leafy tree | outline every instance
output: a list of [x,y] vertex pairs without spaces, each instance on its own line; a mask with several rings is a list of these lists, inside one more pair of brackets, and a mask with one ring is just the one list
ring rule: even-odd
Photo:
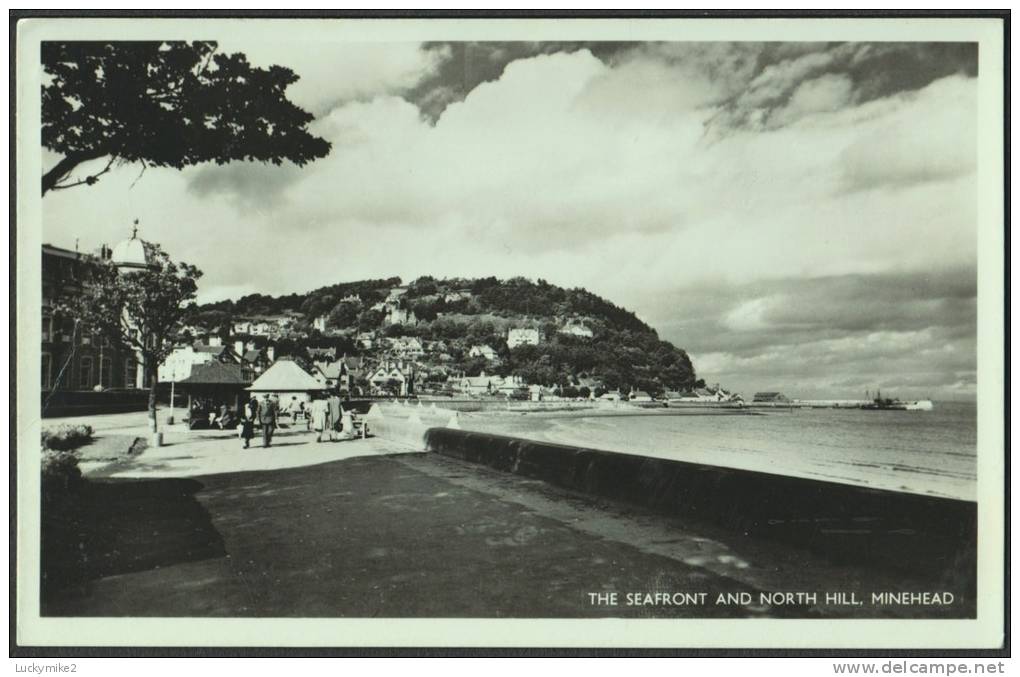
[[175,263],[157,244],[145,243],[150,265],[147,269],[121,271],[110,261],[96,262],[77,296],[69,301],[65,310],[87,328],[101,333],[113,342],[130,347],[141,355],[143,367],[150,385],[148,406],[151,429],[156,432],[156,403],[157,369],[173,350],[175,337],[179,335],[182,324],[194,310],[194,300],[198,281],[202,274],[196,267],[185,263]]
[[376,329],[381,325],[385,314],[381,311],[368,309],[360,314],[358,320],[358,331],[371,331]]
[[[117,162],[179,169],[212,160],[220,165],[237,159],[280,164],[286,159],[300,166],[329,154],[330,143],[309,133],[306,128],[314,117],[285,98],[285,89],[299,78],[291,69],[275,65],[263,70],[249,64],[244,54],[218,54],[216,42],[44,42],[41,49],[42,65],[49,79],[42,89],[42,144],[63,158],[42,176],[42,195],[51,190],[94,183]],[[69,175],[79,164],[108,157],[106,168],[79,181],[69,182]]]
[[327,319],[327,325],[333,327],[344,328],[353,327],[357,325],[360,312],[360,308],[358,304],[347,302],[343,302],[334,306]]

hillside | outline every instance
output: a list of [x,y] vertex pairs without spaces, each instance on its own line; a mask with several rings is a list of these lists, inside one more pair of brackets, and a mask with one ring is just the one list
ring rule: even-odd
[[[290,330],[278,339],[286,346],[334,346],[346,353],[382,353],[379,340],[370,348],[356,339],[367,331],[379,338],[417,337],[428,350],[417,359],[450,372],[516,374],[530,383],[572,385],[595,381],[612,390],[635,388],[656,392],[693,387],[697,378],[687,353],[658,337],[657,332],[630,312],[584,289],[563,289],[540,279],[536,282],[524,278],[438,279],[424,276],[403,287],[399,278],[376,279],[333,285],[302,294],[280,296],[254,295],[199,307],[195,322],[209,329],[228,327],[238,320],[289,316],[295,320]],[[508,345],[509,330],[535,330],[522,332]],[[488,346],[493,352],[482,356],[473,347]]]

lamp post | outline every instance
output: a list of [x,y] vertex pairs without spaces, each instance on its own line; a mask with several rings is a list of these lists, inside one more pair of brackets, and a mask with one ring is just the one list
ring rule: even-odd
[[173,425],[175,420],[174,417],[175,409],[174,411],[175,403],[175,392],[176,370],[173,370],[171,378],[170,408],[170,411],[166,421],[168,425]]

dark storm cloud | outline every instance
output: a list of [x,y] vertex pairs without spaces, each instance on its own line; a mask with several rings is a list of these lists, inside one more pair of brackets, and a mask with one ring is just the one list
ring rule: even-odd
[[935,80],[957,73],[973,78],[977,72],[977,46],[972,43],[812,43],[593,42],[446,42],[425,44],[425,49],[443,53],[445,57],[435,73],[407,92],[406,98],[420,107],[425,118],[435,122],[449,104],[464,99],[477,85],[499,79],[508,63],[542,54],[587,50],[611,67],[621,67],[641,60],[661,63],[680,70],[689,70],[719,86],[720,100],[705,102],[721,109],[710,125],[719,133],[735,128],[773,128],[793,122],[800,111],[790,107],[803,83],[830,75],[847,81],[847,100],[838,104],[861,103],[923,88]]
[[404,95],[407,100],[418,105],[425,117],[434,122],[450,103],[461,101],[480,84],[498,80],[507,65],[515,60],[528,58],[542,54],[569,53],[587,49],[607,63],[612,55],[635,47],[639,43],[623,42],[548,42],[445,42],[425,43],[424,49],[444,54],[444,58],[434,75],[425,79]]
[[[746,89],[726,102],[713,122],[717,132],[732,128],[766,129],[780,127],[795,121],[805,114],[825,109],[828,104],[834,110],[920,89],[941,78],[956,74],[974,78],[977,73],[977,46],[972,43],[804,43],[792,45],[772,45],[760,44],[753,75],[746,82]],[[844,83],[842,98],[810,102],[806,108],[798,97],[807,93],[806,87],[820,84],[826,80],[830,83]]]

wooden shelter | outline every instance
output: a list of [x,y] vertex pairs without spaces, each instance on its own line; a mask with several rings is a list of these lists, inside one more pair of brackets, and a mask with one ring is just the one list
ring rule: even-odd
[[193,415],[196,410],[195,403],[202,402],[201,410],[204,416],[211,410],[216,411],[225,403],[235,415],[249,397],[245,389],[251,385],[254,378],[254,371],[249,367],[244,365],[215,362],[193,365],[190,375],[176,384],[187,393],[189,418],[193,419],[192,428],[197,421]]

